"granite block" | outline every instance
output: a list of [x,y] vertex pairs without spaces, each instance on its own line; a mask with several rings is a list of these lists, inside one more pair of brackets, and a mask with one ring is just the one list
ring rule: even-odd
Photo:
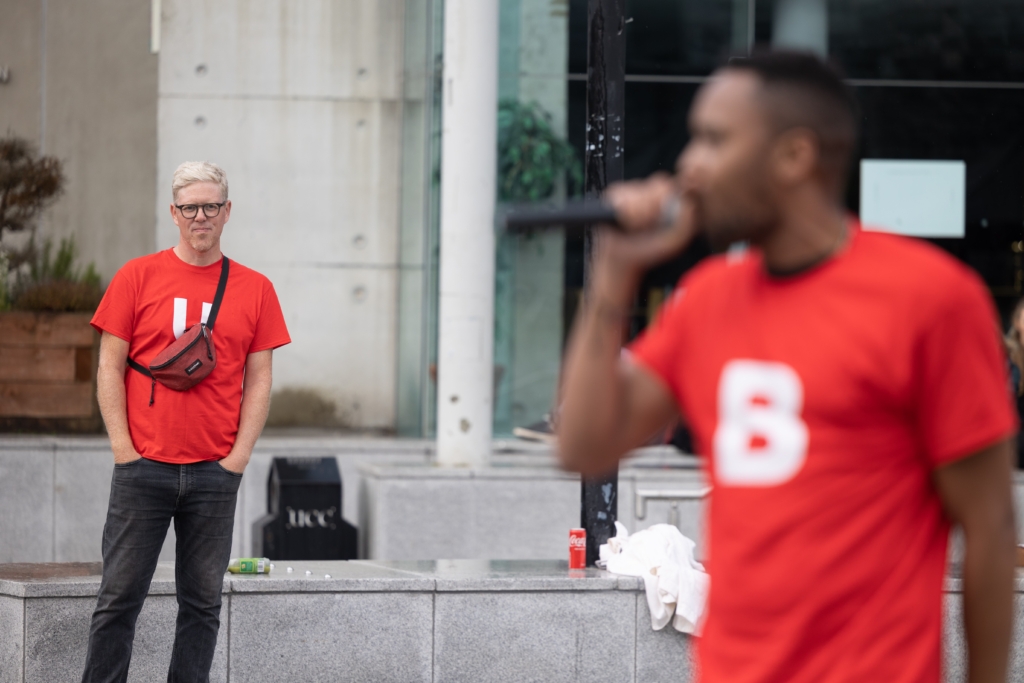
[[[65,598],[29,599],[25,601],[26,616],[25,651],[25,683],[48,683],[52,681],[72,681],[80,678],[85,661],[90,621],[96,603],[95,598]],[[138,618],[132,658],[128,679],[130,683],[165,679],[170,660],[177,610],[176,599],[172,596],[149,596]],[[227,681],[227,631],[226,616],[229,612],[229,601],[225,600],[222,610],[222,625],[211,671],[211,681]]]
[[1014,630],[1011,642],[1007,681],[1024,681],[1024,635],[1022,631],[1024,627],[1024,596],[1021,592],[1020,581],[1018,577],[1018,587],[1014,597],[1015,610],[1014,615]]
[[[967,680],[968,664],[968,653],[963,623],[963,595],[959,592],[946,592],[943,597],[943,682],[948,683],[960,683]],[[1024,590],[1020,580],[1021,574],[1018,570],[1018,578],[1014,602],[1014,617],[1015,623],[1009,656],[1007,681],[1024,681],[1024,640],[1021,636],[1021,631],[1024,626],[1024,596],[1021,591]]]
[[[254,451],[244,473],[239,490],[239,496],[236,509],[236,525],[240,523],[240,528],[236,528],[232,552],[232,557],[249,556],[253,553],[252,538],[252,523],[267,513],[267,484],[272,454],[267,452]],[[239,551],[235,552],[234,543],[238,543]]]
[[29,448],[25,449],[6,449],[0,452],[0,518],[3,522],[0,526],[0,562],[46,562],[54,560],[54,453],[52,449]]
[[646,683],[686,683],[697,680],[695,644],[691,636],[678,632],[669,624],[664,629],[656,631],[652,628],[650,612],[645,594],[641,592],[636,596],[636,681]]
[[273,672],[273,679],[310,682],[359,681],[406,683],[431,682],[433,596],[429,593],[401,592],[397,593],[256,594],[233,594],[231,602],[230,667],[232,680],[251,681],[267,680],[268,672]]
[[109,498],[113,465],[113,455],[108,449],[90,451],[59,449],[55,455],[55,478],[54,482],[55,510],[54,527],[56,562],[96,562],[102,559],[101,542]]
[[449,683],[510,683],[532,681],[634,681],[634,660],[636,609],[636,595],[623,591],[595,592],[543,592],[437,593],[435,599],[435,631],[434,680]]
[[[96,597],[99,590],[101,567],[100,563],[53,563],[49,564],[19,565],[0,565],[0,595],[23,598]],[[171,563],[160,563],[155,570],[150,586],[149,595],[175,595],[175,579],[174,568]],[[35,575],[31,577],[19,576],[24,569]],[[228,592],[227,578],[222,592]]]
[[568,559],[568,531],[580,525],[580,484],[578,478],[567,478],[548,472],[526,478],[494,478],[478,479],[474,488],[473,535],[463,553],[447,556],[498,559]]
[[379,496],[379,479],[361,476],[359,488],[360,496],[357,526],[358,530],[358,558],[380,557],[375,552],[379,547],[383,538],[378,539],[382,512],[380,508],[384,505]]
[[364,475],[373,481],[364,487],[364,494],[373,497],[364,505],[373,527],[368,526],[367,559],[562,559],[568,555],[568,530],[579,524],[579,484],[576,478],[553,469],[509,467],[479,470],[399,467],[364,468]]
[[943,682],[948,683],[967,681],[967,668],[968,664],[966,642],[963,627],[962,593],[945,593],[943,599]]
[[23,679],[24,640],[24,600],[0,595],[0,683],[20,683]]
[[245,544],[245,531],[247,528],[251,532],[251,523],[245,524],[245,501],[247,492],[245,482],[249,472],[243,473],[243,475],[236,498],[236,503],[232,534],[232,543],[230,553],[230,557],[244,557],[251,556],[250,550],[251,544]]
[[412,466],[423,466],[428,464],[428,453],[421,448],[410,450],[396,448],[393,452],[388,450],[375,452],[369,451],[339,452],[336,457],[342,482],[342,517],[352,524],[358,526],[362,476],[361,468],[364,463],[386,464]]
[[423,559],[475,557],[471,545],[476,536],[476,527],[473,515],[475,496],[467,473],[464,484],[459,486],[446,479],[379,479],[376,483],[377,500],[370,502],[376,513],[368,549],[368,559]]
[[1018,542],[1024,543],[1024,470],[1015,470],[1013,477],[1013,492],[1016,526],[1018,537]]

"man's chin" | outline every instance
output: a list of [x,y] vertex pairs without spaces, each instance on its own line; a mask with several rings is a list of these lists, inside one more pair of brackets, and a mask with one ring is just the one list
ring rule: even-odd
[[704,230],[711,250],[715,253],[721,253],[726,251],[731,246],[736,243],[744,241],[745,237],[738,235],[732,231],[724,230]]
[[210,238],[204,239],[194,238],[189,241],[189,243],[193,250],[199,253],[205,253],[211,250],[214,245],[214,240]]

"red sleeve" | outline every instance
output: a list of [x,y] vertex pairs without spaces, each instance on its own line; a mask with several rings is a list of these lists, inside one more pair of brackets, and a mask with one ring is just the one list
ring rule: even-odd
[[99,332],[107,332],[121,339],[131,343],[134,329],[136,302],[136,289],[127,268],[124,267],[117,272],[107,288],[98,307],[91,320],[91,325]]
[[919,437],[933,466],[940,466],[970,455],[1012,435],[1017,430],[1017,415],[1007,388],[1007,366],[994,305],[983,285],[972,272],[944,283],[937,279],[935,305],[928,306],[919,334],[914,362],[914,403]]
[[279,301],[272,284],[267,280],[264,285],[259,317],[256,324],[256,329],[248,353],[250,354],[265,350],[278,348],[291,342]]
[[682,337],[685,330],[685,288],[682,282],[667,302],[663,305],[655,319],[628,347],[631,357],[663,382],[675,399],[678,405],[682,405],[676,364],[679,358],[683,342]]

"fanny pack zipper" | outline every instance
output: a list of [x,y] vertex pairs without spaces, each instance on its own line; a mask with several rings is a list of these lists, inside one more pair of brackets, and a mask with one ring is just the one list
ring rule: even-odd
[[150,371],[158,371],[172,364],[180,358],[202,339],[207,339],[207,353],[208,357],[212,362],[212,353],[210,349],[208,332],[205,324],[200,322],[202,334],[195,339],[177,354],[167,361],[158,366],[149,366]]

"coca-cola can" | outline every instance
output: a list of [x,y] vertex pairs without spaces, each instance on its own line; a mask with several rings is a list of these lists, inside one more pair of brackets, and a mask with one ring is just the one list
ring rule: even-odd
[[575,528],[569,530],[569,569],[584,569],[586,566],[586,531],[582,528]]

